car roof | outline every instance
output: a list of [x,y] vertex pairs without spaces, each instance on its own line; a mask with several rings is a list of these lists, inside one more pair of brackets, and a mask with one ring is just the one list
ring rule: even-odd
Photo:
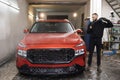
[[39,20],[36,22],[71,22],[69,20],[65,19],[60,20],[58,19],[53,19],[49,20]]

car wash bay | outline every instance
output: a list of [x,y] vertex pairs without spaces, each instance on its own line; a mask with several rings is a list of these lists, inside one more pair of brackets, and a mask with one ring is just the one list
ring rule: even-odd
[[[40,19],[68,19],[72,22],[76,29],[79,28],[83,28],[84,24],[84,19],[88,17],[90,17],[91,11],[91,1],[89,0],[65,0],[67,1],[61,0],[0,0],[0,9],[1,7],[0,14],[0,65],[1,63],[0,70],[0,79],[3,80],[119,80],[120,78],[119,73],[120,75],[120,62],[119,53],[115,55],[111,56],[104,56],[103,54],[102,61],[102,73],[97,73],[96,68],[96,54],[94,54],[94,56],[92,68],[90,72],[86,72],[86,71],[80,74],[73,75],[67,76],[66,75],[60,76],[46,76],[44,77],[40,76],[36,76],[22,75],[18,73],[16,66],[16,61],[15,57],[17,44],[19,43],[19,42],[23,37],[25,35],[23,31],[27,28],[30,28],[34,22]],[[102,5],[106,7],[102,9],[101,17],[102,16],[109,18],[109,13],[107,13],[114,9],[112,8],[111,8],[105,0],[102,0]],[[115,15],[115,16],[118,21],[119,17],[116,13]],[[107,12],[105,13],[102,12]],[[91,0],[93,1],[95,0]],[[109,1],[111,0],[107,0]]]

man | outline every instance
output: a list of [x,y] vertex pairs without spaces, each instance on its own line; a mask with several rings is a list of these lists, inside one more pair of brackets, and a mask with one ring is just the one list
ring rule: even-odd
[[106,19],[107,18],[102,18],[98,19],[98,14],[97,13],[93,13],[92,15],[93,23],[92,21],[88,27],[87,32],[88,33],[91,35],[90,38],[90,46],[88,58],[88,65],[87,70],[91,70],[90,69],[92,62],[92,58],[94,50],[95,45],[96,46],[97,54],[97,71],[100,72],[101,72],[101,67],[100,69],[101,63],[101,55],[102,41],[103,34],[104,28],[109,28],[113,27],[113,25],[110,20]]
[[89,26],[91,22],[90,23],[90,18],[86,18],[84,22],[84,28],[83,26],[84,36],[84,40],[86,44],[87,51],[89,51],[89,43],[90,39],[89,41],[90,37],[90,34],[87,33],[88,26]]

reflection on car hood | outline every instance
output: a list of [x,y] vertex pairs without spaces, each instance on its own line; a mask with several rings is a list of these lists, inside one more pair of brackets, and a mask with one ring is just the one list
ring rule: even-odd
[[30,33],[25,36],[23,40],[25,43],[26,44],[38,44],[45,43],[50,44],[54,44],[58,43],[62,44],[71,43],[69,44],[81,43],[79,42],[83,40],[81,38],[77,33],[73,32],[68,32],[70,33]]

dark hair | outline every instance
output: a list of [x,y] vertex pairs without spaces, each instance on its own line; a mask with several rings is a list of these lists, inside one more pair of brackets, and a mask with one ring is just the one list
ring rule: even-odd
[[85,22],[87,20],[90,20],[90,18],[85,18]]
[[98,14],[96,13],[91,14],[93,15],[97,15],[98,17]]

